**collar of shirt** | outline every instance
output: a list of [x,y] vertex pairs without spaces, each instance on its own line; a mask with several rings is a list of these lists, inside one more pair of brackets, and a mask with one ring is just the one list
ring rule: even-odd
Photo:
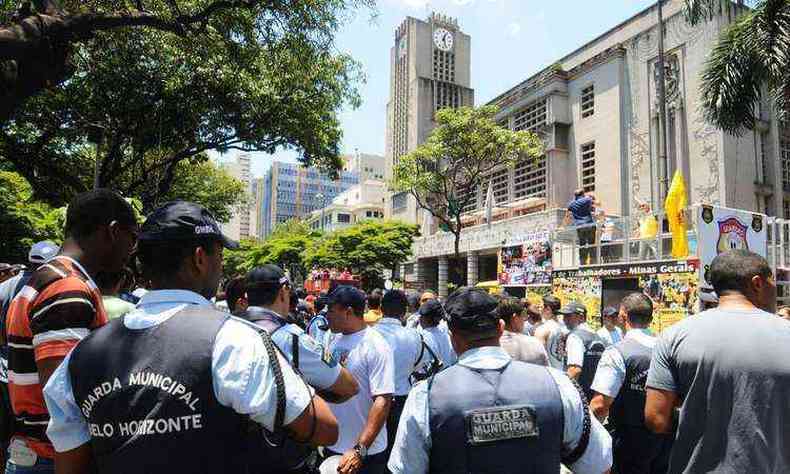
[[588,325],[587,323],[582,323],[578,325],[574,330],[576,329],[580,329],[585,330],[589,332],[594,332]]
[[468,350],[461,355],[458,360],[458,364],[477,369],[500,369],[511,361],[511,357],[501,347],[495,346],[487,346]]
[[632,328],[626,333],[625,338],[628,339],[632,339],[641,344],[651,348],[655,346],[657,339],[648,328]]
[[402,327],[401,321],[400,320],[396,318],[386,317],[382,317],[378,322],[379,325],[390,325],[395,326]]
[[76,260],[70,257],[63,255],[59,255],[54,258],[60,259],[64,259],[69,261],[78,268],[87,279],[88,281],[93,287],[98,288],[96,284],[92,278],[81,264]]
[[168,319],[182,309],[187,305],[194,305],[209,306],[210,302],[202,296],[194,292],[186,290],[156,290],[147,292],[140,300],[135,310],[126,314],[124,318],[124,323],[127,328],[132,329],[145,329],[160,324]]
[[282,320],[287,321],[287,319],[278,313],[269,309],[261,307],[253,306],[249,306],[246,313],[252,314],[257,313],[261,313],[270,314]]

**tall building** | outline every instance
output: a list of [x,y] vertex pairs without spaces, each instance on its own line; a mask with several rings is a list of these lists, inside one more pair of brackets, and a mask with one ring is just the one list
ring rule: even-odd
[[[244,185],[245,190],[248,194],[248,203],[239,206],[235,209],[229,222],[221,225],[223,232],[231,238],[235,240],[247,239],[255,236],[255,225],[253,213],[254,205],[253,207],[254,199],[252,185],[250,163],[251,156],[248,154],[239,154],[234,161],[221,164],[221,168],[233,177],[241,181]],[[249,196],[253,196],[251,200]]]
[[333,199],[331,203],[324,208],[314,211],[305,218],[305,223],[313,229],[328,231],[332,231],[353,225],[360,222],[367,220],[384,218],[384,209],[386,185],[382,180],[365,180],[357,185],[353,186]]
[[[407,17],[395,32],[394,43],[390,50],[390,96],[387,108],[386,155],[386,179],[391,180],[393,168],[401,158],[424,142],[435,127],[434,115],[439,109],[451,107],[470,106],[474,104],[474,91],[471,87],[471,38],[460,30],[457,20],[435,13],[424,20]],[[420,217],[415,200],[406,192],[388,195],[387,216],[413,223],[419,222]]]
[[342,155],[341,158],[344,162],[344,171],[354,172],[358,174],[360,182],[371,180],[377,180],[381,181],[385,179],[386,171],[386,161],[384,156],[376,155],[362,153],[356,150],[355,153],[348,155]]

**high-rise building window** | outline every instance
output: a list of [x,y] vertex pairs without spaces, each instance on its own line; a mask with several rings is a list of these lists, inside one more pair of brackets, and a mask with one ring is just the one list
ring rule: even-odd
[[582,90],[580,103],[581,105],[581,114],[582,118],[586,118],[594,115],[595,107],[595,94],[594,85],[590,85]]
[[493,187],[494,200],[496,204],[503,203],[508,201],[509,177],[509,168],[506,167],[494,173],[491,178],[492,187]]
[[405,211],[407,207],[408,199],[408,192],[402,192],[392,196],[392,210],[393,214],[397,214]]
[[530,131],[536,131],[546,124],[547,120],[547,106],[546,99],[542,99],[528,105],[514,116],[514,129],[517,131],[523,130]]
[[477,210],[478,205],[477,198],[478,191],[478,187],[470,187],[468,188],[463,188],[458,191],[458,199],[461,204],[463,204],[462,212],[471,212]]
[[783,187],[785,191],[790,191],[790,140],[786,139],[782,139],[780,143],[781,153],[782,182]]
[[581,168],[582,188],[586,191],[594,191],[595,189],[596,178],[595,155],[595,141],[581,146]]
[[525,158],[516,164],[514,172],[514,195],[515,199],[524,199],[534,197],[545,197],[546,193],[546,159],[544,155],[538,158]]
[[769,156],[767,150],[769,136],[768,132],[760,132],[760,169],[762,174],[760,178],[760,182],[765,183],[770,183],[774,180],[769,179],[769,166],[768,168]]

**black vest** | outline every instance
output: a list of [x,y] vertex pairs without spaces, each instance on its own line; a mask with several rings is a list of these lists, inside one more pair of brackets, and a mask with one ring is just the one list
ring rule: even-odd
[[644,411],[646,400],[645,386],[651,359],[652,349],[630,338],[624,340],[613,346],[623,357],[626,369],[625,378],[621,389],[611,407],[609,418],[611,425],[618,426],[645,427],[644,421]]
[[478,370],[456,364],[435,375],[429,382],[429,422],[432,441],[429,472],[433,474],[556,474],[560,472],[561,451],[563,434],[563,408],[559,391],[547,368],[512,360],[505,368],[498,370]]
[[212,356],[215,337],[229,315],[201,306],[189,306],[162,323],[149,328],[136,330],[126,328],[120,318],[91,333],[71,353],[69,371],[75,399],[87,420],[91,436],[91,443],[99,474],[127,474],[176,472],[183,474],[230,472],[247,473],[243,452],[247,430],[246,420],[230,408],[221,405],[216,399],[213,387]]
[[591,386],[597,369],[598,363],[606,347],[604,341],[595,333],[585,329],[577,328],[569,334],[576,335],[582,342],[585,350],[584,355],[582,371],[579,377],[578,382],[584,392],[588,402],[591,400],[592,394]]

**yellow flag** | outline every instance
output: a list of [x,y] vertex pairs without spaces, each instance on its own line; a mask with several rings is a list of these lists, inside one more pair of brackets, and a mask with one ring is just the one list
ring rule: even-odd
[[689,250],[687,232],[687,222],[684,214],[684,210],[687,205],[686,188],[681,172],[678,170],[675,174],[665,201],[665,209],[672,237],[672,257],[678,259],[685,258],[689,255]]

